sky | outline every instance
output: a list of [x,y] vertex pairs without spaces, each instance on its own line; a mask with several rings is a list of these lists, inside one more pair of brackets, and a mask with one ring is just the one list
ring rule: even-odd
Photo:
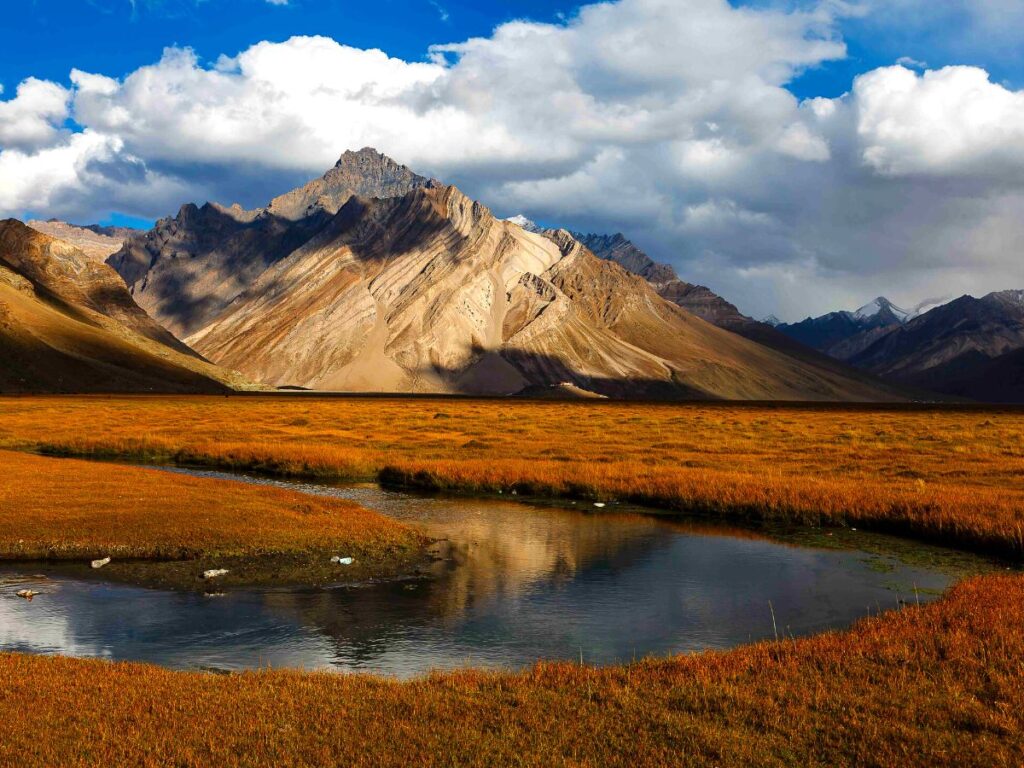
[[255,206],[327,170],[344,150],[372,146],[426,175],[454,183],[504,217],[521,213],[545,225],[593,232],[622,232],[689,281],[707,285],[756,318],[773,314],[787,321],[861,305],[882,294],[906,307],[927,299],[1024,286],[1024,0],[626,0],[589,5],[540,0],[375,0],[7,0],[0,28],[0,215],[147,225],[192,201]]

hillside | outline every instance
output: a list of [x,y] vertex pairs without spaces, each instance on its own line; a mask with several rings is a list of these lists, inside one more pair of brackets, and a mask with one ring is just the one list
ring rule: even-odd
[[5,362],[0,371],[0,392],[220,392],[248,384],[243,377],[222,370],[202,359],[151,319],[132,300],[123,282],[111,268],[93,261],[75,247],[29,228],[17,220],[0,221],[0,358]]

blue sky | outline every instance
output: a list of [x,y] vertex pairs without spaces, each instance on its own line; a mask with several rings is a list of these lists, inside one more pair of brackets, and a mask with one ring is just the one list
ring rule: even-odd
[[536,0],[489,0],[485,3],[462,0],[379,0],[293,0],[285,6],[261,0],[145,0],[111,0],[6,0],[4,25],[18,33],[5,38],[6,51],[0,62],[0,81],[10,86],[29,76],[61,79],[73,68],[122,75],[153,60],[165,46],[192,46],[202,57],[215,58],[222,53],[239,51],[261,40],[282,41],[294,35],[326,35],[353,46],[380,49],[408,60],[424,58],[429,45],[488,34],[498,24],[520,16],[551,22],[558,14],[574,10],[573,4]]
[[[4,36],[5,54],[0,60],[0,83],[10,88],[28,76],[62,80],[73,67],[120,76],[152,61],[167,46],[189,46],[206,59],[239,51],[260,40],[282,41],[296,35],[326,35],[351,46],[380,49],[407,60],[423,59],[430,45],[488,35],[498,24],[518,18],[552,22],[574,13],[581,4],[548,0],[489,0],[485,3],[462,0],[291,0],[283,6],[260,0],[7,0],[3,25],[17,34]],[[967,10],[947,8],[930,6],[919,24],[911,27],[874,24],[870,18],[849,18],[843,25],[843,36],[849,48],[849,58],[811,69],[790,86],[799,97],[837,96],[849,89],[855,75],[904,57],[931,64],[974,64],[985,68],[998,80],[1018,85],[1024,75],[1024,53],[1013,37],[1001,44],[981,36],[965,39],[958,31],[970,26]],[[733,4],[760,7],[774,4],[759,0]]]
[[838,307],[855,307],[883,292],[908,306],[933,296],[992,290],[1017,282],[1024,235],[1024,0],[627,0],[591,5],[539,0],[376,0],[6,0],[0,74],[0,214],[142,224],[173,213],[186,201],[238,202],[251,207],[325,170],[343,150],[370,144],[423,172],[456,184],[503,215],[524,213],[546,224],[593,231],[623,231],[658,259],[672,263],[685,279],[710,285],[750,314],[793,318]]

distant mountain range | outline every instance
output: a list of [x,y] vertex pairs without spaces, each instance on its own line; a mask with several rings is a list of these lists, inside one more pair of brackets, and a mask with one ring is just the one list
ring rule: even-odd
[[906,311],[881,297],[856,311],[834,313],[792,324],[753,320],[707,287],[684,282],[670,265],[656,262],[622,234],[587,234],[541,228],[523,216],[502,221],[456,188],[418,174],[369,148],[344,154],[328,173],[253,210],[213,203],[185,206],[147,232],[45,221],[0,223],[0,348],[7,366],[0,374],[1,391],[215,391],[252,384],[343,391],[787,400],[894,400],[941,395],[999,401],[1024,401],[1024,292],[1006,291],[977,299],[933,300]]
[[955,300],[930,300],[909,311],[899,308],[883,297],[854,312],[836,312],[790,325],[780,324],[777,329],[795,339],[850,364],[901,385],[959,397],[1002,402],[1024,402],[1024,389],[1012,383],[1020,379],[1020,351],[1024,346],[1024,291],[1008,290],[977,298],[965,296]]
[[135,304],[121,278],[109,267],[95,261],[70,244],[41,233],[13,219],[0,223],[0,392],[223,392],[251,386],[244,378],[213,366],[172,336]]

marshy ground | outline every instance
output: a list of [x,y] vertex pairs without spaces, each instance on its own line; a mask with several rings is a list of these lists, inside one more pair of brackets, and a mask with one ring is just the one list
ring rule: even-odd
[[[1024,414],[1010,410],[825,408],[524,402],[421,399],[295,398],[12,398],[0,400],[0,454],[6,470],[0,489],[3,557],[65,559],[108,555],[177,560],[336,552],[384,563],[421,550],[421,535],[360,507],[265,489],[93,463],[76,472],[55,472],[47,459],[21,451],[201,465],[287,476],[383,481],[427,489],[631,501],[723,519],[865,528],[992,553],[1018,566],[1024,552]],[[543,664],[522,673],[445,672],[403,684],[374,677],[268,672],[223,676],[69,659],[0,654],[0,763],[29,764],[348,765],[1007,765],[1024,763],[1024,577],[987,574],[961,583],[935,604],[885,613],[844,632],[602,669],[570,664]]]

